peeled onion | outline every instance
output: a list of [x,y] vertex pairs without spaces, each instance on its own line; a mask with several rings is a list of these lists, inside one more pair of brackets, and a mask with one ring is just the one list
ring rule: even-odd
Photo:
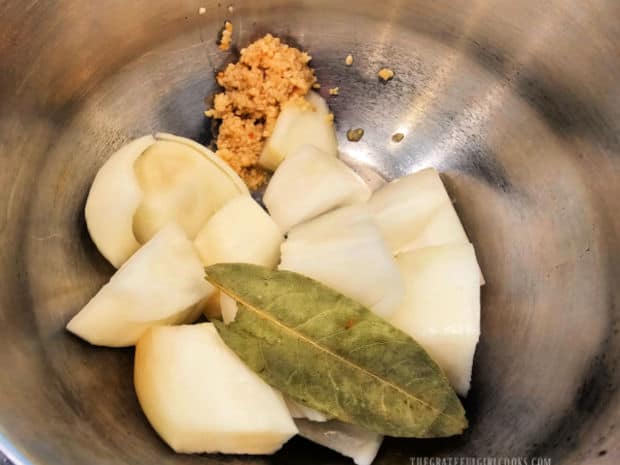
[[233,170],[206,148],[190,140],[168,134],[146,135],[129,143],[113,154],[99,170],[90,189],[85,208],[86,223],[93,242],[108,261],[118,268],[144,243],[169,222],[173,221],[181,225],[190,238],[194,237],[207,218],[231,198],[248,191],[246,186]]
[[312,408],[304,405],[292,399],[285,396],[285,401],[291,415],[294,419],[307,419],[311,421],[318,422],[325,422],[330,419],[327,415]]
[[284,160],[274,174],[264,194],[263,200],[271,215],[283,231],[288,231],[291,227],[338,207],[367,201],[371,193],[364,181],[352,170],[337,158],[327,154],[311,145],[305,145]]
[[335,157],[338,152],[337,142],[333,123],[327,112],[328,108],[320,96],[313,94],[307,102],[293,102],[285,106],[278,117],[272,133],[266,142],[258,162],[266,169],[274,171],[283,160],[305,145],[313,145],[327,154]]
[[135,212],[142,200],[143,195],[133,168],[134,162],[155,140],[150,134],[132,141],[113,154],[100,169],[94,179],[87,198],[85,209],[86,222],[90,236],[100,252],[117,269],[141,246],[133,232],[133,217]]
[[211,323],[188,326],[162,326],[150,329],[139,341],[136,348],[134,378],[136,392],[141,406],[150,423],[166,443],[177,452],[192,453],[268,454],[274,453],[290,438],[297,433],[297,429],[280,394],[275,391],[241,361],[233,351],[226,346]]
[[[448,194],[437,171],[432,167],[395,180],[374,192],[368,204],[376,222],[394,254],[445,244],[468,244],[469,240]],[[482,286],[486,282],[479,267],[479,282]]]
[[144,151],[133,165],[143,194],[143,199],[134,216],[134,232],[138,241],[145,242],[170,221],[174,221],[184,229],[189,238],[194,238],[207,219],[228,201],[241,193],[247,193],[247,189],[232,170],[223,168],[225,164],[205,148],[199,152],[194,145],[179,142],[178,138],[162,138]]
[[365,207],[360,205],[341,208],[325,214],[309,222],[296,226],[289,232],[287,240],[282,244],[280,269],[295,271],[317,280],[368,307],[380,316],[388,316],[401,302],[404,295],[404,286],[400,273],[391,253]]
[[235,319],[238,310],[237,303],[233,298],[221,292],[220,293],[219,298],[219,302],[222,319],[226,325],[231,322]]
[[207,221],[197,235],[195,244],[203,262],[207,266],[217,263],[234,262],[250,263],[267,267],[273,268],[278,264],[280,256],[280,246],[284,236],[274,221],[250,195],[240,195],[229,201]]
[[330,114],[330,110],[328,105],[326,101],[321,97],[321,95],[313,91],[309,91],[305,98],[314,108],[317,112],[325,116]]
[[469,241],[450,199],[436,170],[431,167],[404,177],[394,180],[375,192],[370,199],[369,204],[374,220],[384,235],[393,253],[447,243],[468,243]]
[[398,255],[397,261],[405,283],[406,293],[403,302],[387,320],[411,336],[422,345],[443,370],[455,390],[461,395],[466,395],[469,390],[472,366],[475,350],[480,334],[480,300],[479,269],[472,244],[450,244],[416,250]]
[[301,419],[296,419],[295,422],[299,430],[299,434],[303,437],[307,439],[337,452],[352,459],[356,465],[371,465],[377,454],[383,440],[383,436],[372,432],[367,431],[357,426],[334,420],[326,422],[318,422]]
[[66,326],[69,331],[95,345],[118,347],[134,345],[140,336],[151,326],[165,324],[175,324],[193,322],[199,315],[201,310],[200,305],[214,291],[213,287],[204,280],[203,266],[191,242],[180,227],[171,223],[143,246],[114,274],[110,280]]

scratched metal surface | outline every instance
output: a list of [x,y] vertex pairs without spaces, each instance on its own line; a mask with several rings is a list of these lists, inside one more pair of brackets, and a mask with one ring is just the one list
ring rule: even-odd
[[[551,456],[556,464],[620,464],[620,426],[618,304],[620,300],[620,199],[620,3],[616,0],[521,0],[408,0],[337,2],[322,0],[236,1],[234,14],[215,2],[147,0],[92,2],[81,0],[36,1],[0,0],[0,278],[0,369],[0,445],[24,464],[275,464],[340,464],[344,459],[297,439],[274,457],[176,456],[158,440],[139,410],[131,384],[132,351],[94,349],[67,335],[62,327],[113,272],[88,239],[82,212],[87,189],[96,171],[112,151],[136,135],[162,130],[210,143],[208,125],[202,116],[203,98],[216,90],[213,74],[234,56],[218,52],[214,41],[225,16],[235,23],[235,44],[242,45],[270,30],[311,51],[323,88],[340,86],[340,96],[331,98],[344,157],[374,184],[432,164],[440,169],[476,249],[488,283],[483,290],[483,334],[475,360],[473,389],[466,403],[472,428],[463,437],[439,441],[386,440],[376,464],[405,464],[412,455]],[[343,138],[349,127],[364,127],[366,136],[355,145]],[[395,69],[395,80],[380,84],[375,72],[385,65]],[[355,56],[355,65],[347,69],[342,61],[349,52]],[[391,133],[405,132],[403,143],[390,143]],[[206,6],[206,15],[197,15],[198,6]]]

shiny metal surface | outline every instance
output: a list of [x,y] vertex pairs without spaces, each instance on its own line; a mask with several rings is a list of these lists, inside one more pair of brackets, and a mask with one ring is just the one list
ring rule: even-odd
[[[340,2],[326,1],[236,1],[231,15],[226,3],[152,0],[90,2],[83,0],[36,1],[0,0],[0,369],[0,444],[17,462],[36,464],[291,464],[348,463],[336,455],[296,440],[274,457],[176,456],[159,441],[138,409],[131,381],[132,352],[91,348],[63,331],[64,324],[113,272],[88,239],[82,212],[88,186],[105,158],[128,139],[152,131],[167,131],[209,142],[208,123],[202,116],[203,98],[216,90],[213,73],[233,57],[216,49],[217,33],[225,18],[233,19],[235,45],[242,46],[268,30],[310,50],[323,88],[340,86],[340,95],[329,100],[335,112],[344,157],[374,183],[432,164],[440,169],[477,251],[488,283],[483,290],[483,334],[476,358],[473,389],[466,403],[472,428],[462,437],[440,441],[386,440],[376,464],[407,465],[411,456],[547,456],[556,464],[620,464],[620,309],[620,3],[616,0],[518,0],[400,0]],[[344,133],[351,127],[363,127],[366,135],[358,144],[347,142]],[[375,75],[385,65],[396,72],[395,80],[382,85]],[[407,135],[399,145],[389,141],[395,131]],[[354,67],[343,66],[348,52],[355,57]]]

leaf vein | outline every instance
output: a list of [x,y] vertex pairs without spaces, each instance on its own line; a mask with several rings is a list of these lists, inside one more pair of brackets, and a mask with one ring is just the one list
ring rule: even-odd
[[294,328],[287,326],[269,314],[261,310],[245,300],[240,296],[236,294],[229,289],[225,288],[218,282],[211,282],[211,284],[243,305],[248,310],[252,311],[261,318],[268,321],[281,328],[284,332],[289,333],[321,352],[327,353],[343,364],[361,372],[374,379],[380,383],[402,394],[406,399],[410,399],[419,404],[434,412],[439,416],[444,416],[452,420],[451,416],[413,395],[399,386],[381,377],[375,373],[361,366],[356,364],[337,353],[329,349],[318,344],[301,333]]

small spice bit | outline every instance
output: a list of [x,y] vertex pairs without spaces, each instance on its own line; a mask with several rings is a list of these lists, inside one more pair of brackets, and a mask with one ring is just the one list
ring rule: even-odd
[[383,68],[378,72],[378,76],[384,81],[388,81],[390,80],[394,77],[394,73],[391,69],[387,68]]
[[352,65],[354,60],[353,61],[353,56],[350,54],[346,56],[345,63],[346,66],[350,66]]
[[220,50],[224,51],[229,50],[232,39],[233,26],[230,21],[226,21],[222,33],[221,40],[219,46]]
[[346,135],[348,140],[352,142],[357,142],[361,140],[364,134],[364,130],[361,128],[357,128],[355,129],[350,129],[348,130]]
[[200,7],[198,11],[199,15],[204,15],[206,12],[206,8],[204,7]]
[[335,96],[339,95],[339,87],[329,88],[329,94],[333,96]]
[[404,134],[399,132],[392,135],[392,141],[396,143],[400,143],[404,138],[405,136]]
[[321,84],[317,82],[313,84],[312,87],[314,89],[319,89],[321,88]]
[[332,113],[330,113],[325,117],[327,122],[332,123],[334,122],[334,114]]
[[234,7],[232,4],[228,6],[228,12],[232,14],[233,12],[234,14]]

